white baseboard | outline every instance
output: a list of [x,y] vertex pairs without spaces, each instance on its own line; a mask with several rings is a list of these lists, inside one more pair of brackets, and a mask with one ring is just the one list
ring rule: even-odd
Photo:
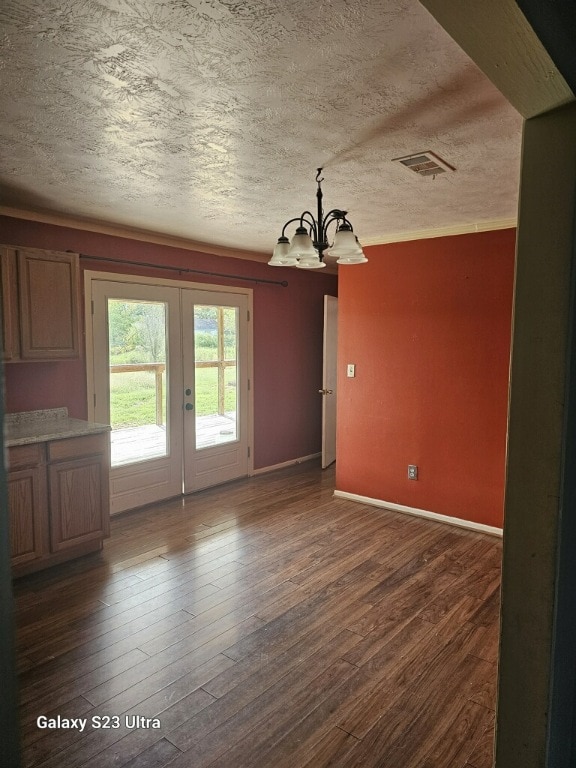
[[475,522],[452,517],[429,511],[402,505],[342,491],[334,490],[334,496],[399,512],[448,524],[488,534],[501,537],[503,532],[501,528],[490,526]]
[[319,452],[277,464],[252,470],[251,476],[262,474],[300,464],[321,457],[321,453]]

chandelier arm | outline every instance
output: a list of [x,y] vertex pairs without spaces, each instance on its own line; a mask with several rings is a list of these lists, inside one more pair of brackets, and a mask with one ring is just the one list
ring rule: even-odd
[[324,230],[327,231],[329,226],[334,222],[338,224],[341,220],[341,218],[336,216],[331,216],[333,217],[326,217],[326,218],[323,225]]
[[306,223],[311,226],[314,233],[314,239],[317,240],[318,236],[319,226],[311,212],[306,210],[301,214],[300,221],[302,227]]
[[325,215],[322,224],[323,228],[326,229],[329,224],[333,221],[344,221],[349,223],[346,217],[347,212],[340,209],[332,209]]
[[295,222],[301,222],[302,218],[301,216],[290,219],[283,225],[281,237],[285,237],[285,231],[287,227],[291,224]]
[[328,231],[331,224],[335,222],[337,223],[341,220],[337,217],[333,217],[331,218],[325,222],[323,229],[324,233],[324,237],[327,247],[331,246],[330,245],[330,242],[328,238]]

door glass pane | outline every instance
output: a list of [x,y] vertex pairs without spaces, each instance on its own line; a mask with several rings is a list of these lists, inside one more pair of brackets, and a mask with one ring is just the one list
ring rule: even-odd
[[237,359],[238,339],[238,308],[220,306],[194,305],[195,389],[196,450],[237,440],[237,383],[238,363]]
[[167,455],[166,413],[166,357],[167,305],[163,302],[136,301],[108,298],[109,357],[110,385],[111,465],[115,466],[138,462]]

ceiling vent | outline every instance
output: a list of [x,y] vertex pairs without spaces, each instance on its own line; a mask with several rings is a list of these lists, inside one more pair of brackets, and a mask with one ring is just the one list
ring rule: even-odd
[[431,151],[425,151],[394,159],[393,161],[401,164],[418,174],[422,176],[435,176],[448,171],[454,171],[455,168]]

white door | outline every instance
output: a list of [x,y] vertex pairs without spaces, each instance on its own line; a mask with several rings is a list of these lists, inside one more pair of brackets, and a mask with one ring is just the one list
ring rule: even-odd
[[173,281],[164,281],[159,285],[146,278],[131,278],[143,282],[103,279],[95,272],[86,275],[87,307],[92,307],[92,323],[87,325],[87,352],[90,419],[111,425],[111,512],[116,513],[246,475],[251,471],[250,445],[252,429],[250,396],[251,346],[249,311],[251,294],[248,290],[184,288]]
[[323,362],[322,399],[322,467],[325,468],[331,465],[336,459],[336,407],[337,401],[336,397],[337,391],[337,331],[338,301],[336,297],[324,296]]
[[249,460],[249,442],[248,295],[199,290],[182,290],[182,320],[184,375],[184,491],[188,492],[230,480],[248,474]]
[[91,416],[95,421],[112,425],[110,486],[111,494],[111,512],[115,513],[178,495],[182,490],[183,427],[182,420],[182,362],[180,352],[180,306],[178,289],[141,284],[100,280],[93,280],[92,285],[92,356],[88,359],[92,375],[87,377],[93,384]]

